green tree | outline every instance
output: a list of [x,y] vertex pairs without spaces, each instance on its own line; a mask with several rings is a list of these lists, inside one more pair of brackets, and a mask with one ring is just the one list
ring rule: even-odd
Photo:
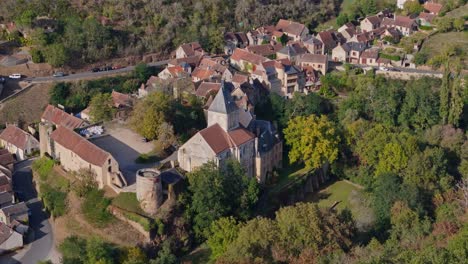
[[398,201],[391,207],[391,222],[392,226],[391,235],[391,239],[399,241],[400,245],[405,246],[409,246],[413,245],[423,239],[425,235],[429,233],[431,226],[430,221],[426,218],[420,219],[419,215],[408,206],[405,202]]
[[284,46],[286,45],[289,39],[287,35],[285,34],[284,34],[279,38],[279,42]]
[[69,58],[69,56],[63,44],[59,43],[55,43],[57,44],[52,44],[46,47],[45,51],[43,52],[46,62],[50,64],[54,67],[58,67],[62,66],[68,62]]
[[63,263],[84,263],[86,256],[86,240],[77,236],[69,236],[60,244],[58,248],[59,250],[62,254],[63,259],[62,260]]
[[142,100],[138,101],[133,110],[130,119],[130,124],[139,134],[148,139],[156,139],[158,136],[159,126],[168,120],[172,110],[171,98],[167,95],[161,92],[156,92],[150,94]]
[[398,173],[402,171],[407,165],[408,161],[408,157],[404,150],[403,146],[396,142],[386,143],[382,152],[380,152],[378,157],[379,161],[376,168],[376,175],[383,173],[388,172],[393,172]]
[[139,64],[135,66],[134,71],[133,73],[136,78],[140,80],[140,82],[145,82],[151,75],[151,71],[149,67],[145,64],[143,63],[139,63]]
[[459,70],[451,84],[450,95],[449,109],[448,118],[448,123],[454,126],[458,127],[459,125],[461,116],[463,112],[464,104],[463,98],[465,94],[463,94],[466,89],[467,85],[466,79],[462,81],[462,77]]
[[336,22],[339,27],[343,26],[345,24],[349,21],[348,18],[348,16],[344,13],[339,13],[341,14],[337,17]]
[[447,32],[453,30],[453,25],[454,19],[450,17],[437,17],[435,23],[437,26],[438,31],[443,32]]
[[424,10],[423,6],[418,2],[420,1],[406,1],[404,4],[403,9],[405,14],[408,15],[414,14],[418,14]]
[[285,110],[285,118],[289,120],[297,116],[308,116],[313,114],[318,115],[328,113],[331,107],[328,101],[315,93],[311,93],[304,95],[299,93],[295,93],[292,99],[286,101]]
[[453,28],[454,26],[455,30],[459,31],[463,31],[465,26],[465,20],[462,18],[456,18],[455,20],[454,18],[453,24]]
[[340,140],[335,128],[335,126],[325,115],[319,116],[312,115],[307,117],[298,116],[290,120],[287,127],[284,130],[286,142],[291,148],[289,156],[291,162],[295,162],[299,161],[305,163],[306,167],[313,169],[319,168],[327,163],[333,163],[338,157],[338,147]]
[[138,247],[131,247],[127,250],[126,255],[123,264],[145,264],[149,262],[147,257],[145,253]]
[[31,57],[33,62],[36,63],[40,63],[44,62],[44,56],[41,50],[37,49],[33,48],[35,49],[31,49]]
[[20,16],[17,20],[16,23],[21,26],[27,27],[31,27],[32,25],[32,23],[37,16],[37,15],[33,9],[27,9],[23,11]]
[[207,243],[211,250],[211,254],[210,259],[215,260],[222,255],[227,251],[229,245],[237,238],[239,230],[241,226],[233,217],[223,217],[211,223],[210,232],[207,241]]
[[111,94],[107,93],[99,93],[92,97],[89,105],[91,120],[93,122],[109,121],[113,119],[116,112],[116,110],[114,107],[113,100]]
[[115,249],[109,244],[98,238],[94,237],[87,241],[86,246],[86,256],[87,260],[86,263],[114,264],[115,260]]
[[442,84],[440,90],[440,99],[439,114],[441,118],[442,124],[447,124],[448,120],[449,111],[450,89],[450,72],[449,68],[448,59],[445,66],[445,71],[443,76],[442,79]]
[[215,164],[211,162],[205,164],[189,174],[189,189],[192,195],[192,200],[190,204],[190,210],[193,215],[194,229],[196,236],[200,238],[209,236],[209,228],[212,222],[226,215],[232,215],[241,219],[245,219],[251,215],[253,207],[257,202],[259,190],[255,179],[248,178],[238,162],[233,160],[229,160],[219,169]]

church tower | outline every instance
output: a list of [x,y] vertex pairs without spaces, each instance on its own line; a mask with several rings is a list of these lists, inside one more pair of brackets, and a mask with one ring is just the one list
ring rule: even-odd
[[219,124],[225,131],[229,131],[234,129],[239,126],[239,110],[234,100],[224,82],[222,82],[221,87],[210,106],[208,110],[207,121],[209,127],[215,124]]

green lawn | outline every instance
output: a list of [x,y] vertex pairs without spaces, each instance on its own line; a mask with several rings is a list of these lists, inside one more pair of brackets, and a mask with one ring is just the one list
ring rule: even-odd
[[135,193],[127,192],[122,192],[112,200],[112,205],[125,210],[139,214],[144,214],[143,210],[142,210],[138,201]]
[[468,15],[468,4],[467,4],[463,6],[446,13],[446,15],[444,16],[456,18],[462,17]]
[[320,207],[326,208],[330,208],[335,202],[339,202],[335,208],[339,210],[346,208],[352,209],[350,203],[350,197],[352,191],[360,192],[361,190],[355,186],[348,183],[344,181],[338,181],[319,191],[320,192],[315,192],[309,195],[305,200],[312,202],[317,202]]
[[293,165],[289,165],[285,167],[279,171],[279,176],[278,180],[271,190],[273,192],[277,192],[284,188],[284,187],[300,178],[305,175],[308,171],[309,170],[305,168],[300,165],[294,164]]
[[[468,54],[468,32],[448,32],[446,33],[438,33],[431,36],[424,42],[421,51],[426,52],[429,56],[428,60],[438,55],[445,50],[447,46],[452,46],[454,45],[458,47],[462,50],[461,54]],[[462,55],[461,58],[464,62],[465,68],[468,68],[468,60],[466,59],[466,55]]]

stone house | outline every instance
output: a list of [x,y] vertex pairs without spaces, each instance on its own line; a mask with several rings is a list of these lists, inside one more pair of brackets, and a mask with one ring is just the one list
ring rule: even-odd
[[23,247],[23,236],[19,233],[15,231],[7,225],[5,224],[0,222],[0,254],[6,253],[20,248]]
[[112,155],[98,147],[72,130],[65,127],[60,126],[55,129],[48,123],[44,122],[40,124],[41,152],[41,156],[46,153],[56,160],[58,160],[63,168],[67,171],[78,171],[81,169],[90,169],[95,175],[99,188],[103,188],[105,185],[113,188],[117,187],[121,188],[127,184],[125,179],[120,172],[118,163]]
[[167,67],[158,74],[158,77],[161,79],[165,80],[174,78],[178,78],[185,74],[186,73],[182,67],[178,65],[176,66],[169,66]]
[[417,31],[417,24],[415,20],[416,19],[411,19],[410,17],[404,16],[395,16],[393,19],[389,18],[384,18],[382,21],[381,25],[387,27],[387,28],[392,27],[396,28],[403,36],[408,36],[412,34],[413,32]]
[[281,49],[276,53],[276,59],[287,59],[291,61],[292,62],[296,62],[296,58],[301,55],[304,54],[308,53],[308,50],[299,43],[295,42],[297,43],[289,43]]
[[250,73],[256,70],[257,67],[261,66],[262,62],[270,60],[262,56],[252,53],[251,53],[246,50],[237,48],[238,49],[235,49],[231,57],[230,58],[230,62],[231,66],[241,71],[250,72]]
[[360,27],[362,31],[371,31],[380,27],[382,20],[379,16],[371,16],[367,17],[363,20],[360,23]]
[[255,45],[249,46],[245,49],[249,52],[265,57],[269,57],[276,56],[276,52],[282,49],[284,47],[279,43],[275,44],[269,44]]
[[185,43],[180,46],[176,49],[176,57],[177,59],[181,58],[185,58],[200,55],[204,55],[205,53],[201,46],[198,42],[192,42],[190,43]]
[[1,172],[0,175],[0,192],[11,192],[12,190],[12,185],[11,178],[6,175],[5,173]]
[[191,77],[193,82],[205,81],[209,81],[214,80],[215,76],[219,76],[214,70],[208,69],[197,68],[192,72]]
[[432,23],[435,17],[436,19],[437,15],[429,13],[421,12],[417,18],[416,19],[419,25],[422,26],[432,26]]
[[290,39],[294,41],[298,41],[305,38],[309,33],[309,31],[307,27],[303,24],[296,22],[288,20],[282,19],[280,19],[276,25],[276,30],[282,32],[287,35]]
[[337,45],[342,44],[346,42],[346,39],[339,33],[333,30],[328,30],[330,31],[324,31],[317,33],[317,36],[315,37],[323,43],[324,54],[331,54],[332,51]]
[[328,58],[326,55],[314,54],[304,54],[299,56],[297,60],[297,64],[301,67],[305,67],[309,66],[313,68],[315,70],[320,72],[324,75],[325,75],[328,69]]
[[30,134],[15,126],[9,125],[4,129],[0,135],[0,145],[4,148],[8,150],[16,159],[16,160],[20,161],[25,159],[35,151],[39,150],[39,141]]
[[337,47],[333,49],[332,53],[332,57],[333,61],[345,62],[352,63],[359,63],[359,59],[362,52],[366,49],[366,45],[362,43],[353,42],[349,42],[342,45],[338,45]]
[[202,82],[198,87],[195,92],[195,95],[200,98],[207,99],[211,95],[216,95],[220,89],[221,87],[221,83],[206,82]]
[[379,56],[379,50],[377,49],[369,49],[362,52],[362,53],[359,59],[359,64],[362,64],[372,66],[379,66],[378,60]]
[[322,42],[318,39],[317,38],[312,36],[312,37],[307,40],[303,42],[304,47],[308,50],[309,53],[314,54],[324,54],[324,46]]
[[[13,171],[14,167],[14,163],[15,161],[13,156],[8,150],[4,149],[0,149],[0,171],[5,173],[5,170],[7,170],[11,173]],[[11,175],[8,176],[11,177]]]
[[52,105],[48,105],[43,113],[41,117],[41,121],[44,122],[48,122],[56,126],[63,126],[70,129],[73,129],[85,127],[88,123],[86,121],[67,113],[61,109],[58,108]]
[[[181,168],[189,172],[206,163],[212,161],[222,168],[227,160],[232,158],[238,161],[245,170],[247,175],[251,177],[256,177],[258,181],[263,183],[267,176],[273,169],[281,166],[279,157],[282,152],[282,144],[277,135],[273,136],[278,140],[271,141],[267,140],[259,142],[264,144],[265,148],[259,148],[259,143],[258,134],[256,135],[254,131],[269,133],[268,129],[262,129],[259,124],[257,130],[253,119],[247,126],[242,125],[241,121],[244,110],[237,105],[236,100],[231,94],[227,85],[223,82],[216,96],[207,111],[207,115],[208,127],[200,131],[179,148],[178,155],[178,161]],[[271,143],[271,147],[266,145]],[[271,133],[275,133],[272,129]]]
[[20,202],[20,203],[13,204],[2,208],[0,208],[0,222],[5,223],[3,224],[9,225],[15,220],[20,222],[23,223],[27,223],[29,219],[29,209],[25,203],[24,202]]

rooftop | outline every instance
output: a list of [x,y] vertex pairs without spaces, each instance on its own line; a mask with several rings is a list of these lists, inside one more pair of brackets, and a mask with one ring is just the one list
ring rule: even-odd
[[86,122],[74,116],[69,114],[62,110],[52,105],[48,105],[45,110],[41,118],[42,120],[50,122],[58,126],[63,126],[70,129],[74,129],[80,127]]
[[27,149],[28,142],[28,138],[30,138],[34,141],[38,142],[34,137],[16,126],[10,125],[5,128],[0,135],[0,139],[1,139],[12,144],[18,148],[23,150]]

